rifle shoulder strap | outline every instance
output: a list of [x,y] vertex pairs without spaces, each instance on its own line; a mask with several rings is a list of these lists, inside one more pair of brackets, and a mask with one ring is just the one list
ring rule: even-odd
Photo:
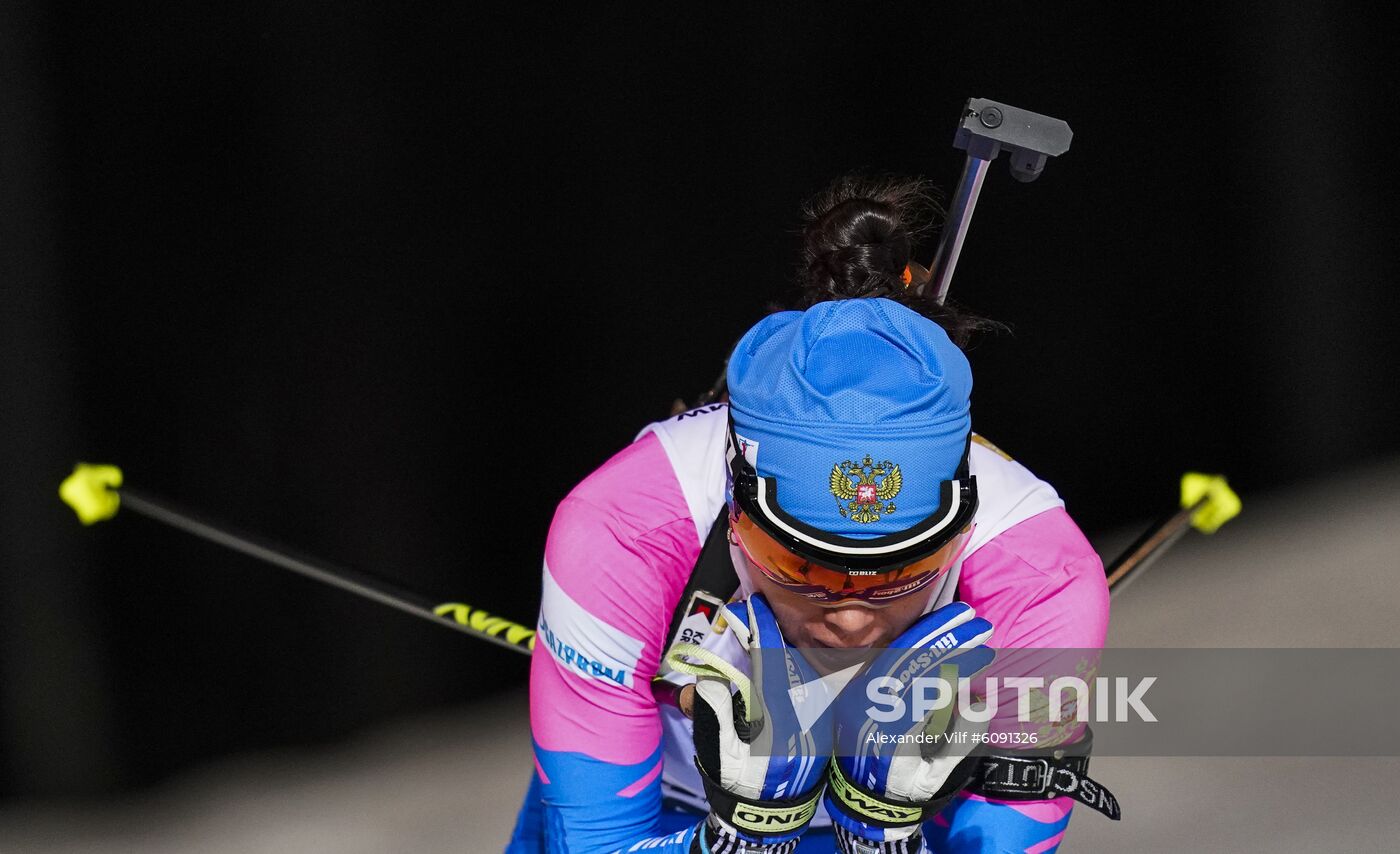
[[738,577],[732,562],[728,545],[728,508],[722,507],[705,540],[685,588],[681,594],[670,621],[667,649],[679,642],[702,643],[710,631],[720,606],[729,600],[739,586]]

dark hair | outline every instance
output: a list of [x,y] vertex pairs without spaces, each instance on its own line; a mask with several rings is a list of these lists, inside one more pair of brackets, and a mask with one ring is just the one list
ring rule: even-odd
[[803,309],[828,300],[883,297],[909,307],[941,325],[958,346],[965,346],[976,332],[1006,327],[946,303],[942,305],[916,287],[905,286],[902,276],[912,258],[915,242],[929,232],[942,213],[929,181],[894,175],[844,175],[803,205],[803,252],[798,277],[800,291],[797,308]]

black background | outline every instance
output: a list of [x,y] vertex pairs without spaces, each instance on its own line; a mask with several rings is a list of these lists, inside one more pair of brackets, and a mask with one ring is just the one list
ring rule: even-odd
[[388,717],[478,697],[524,682],[524,660],[127,515],[83,530],[54,493],[75,460],[117,462],[134,486],[440,599],[460,599],[530,624],[538,601],[540,548],[554,506],[572,485],[671,405],[708,387],[730,342],[790,290],[801,199],[852,168],[928,175],[950,192],[963,158],[949,143],[962,101],[985,96],[1068,120],[1075,144],[1032,185],[1014,183],[1002,163],[990,173],[952,289],[956,299],[1015,328],[974,348],[974,425],[1054,484],[1090,536],[1169,509],[1181,470],[1224,471],[1248,497],[1396,453],[1393,145],[1395,80],[1384,71],[1390,27],[1316,2],[1167,12],[877,5],[446,11],[357,0],[336,3],[144,4],[106,13],[82,4],[7,3],[0,19],[5,113],[0,123],[0,414],[0,794],[73,793],[147,784],[206,757],[268,745],[332,741]]

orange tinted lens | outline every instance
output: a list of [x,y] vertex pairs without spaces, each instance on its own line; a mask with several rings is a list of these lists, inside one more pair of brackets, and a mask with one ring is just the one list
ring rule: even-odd
[[743,549],[751,560],[774,582],[799,589],[805,594],[828,599],[853,598],[881,599],[906,594],[922,587],[934,578],[955,559],[967,535],[967,531],[961,532],[935,552],[916,561],[886,570],[849,573],[810,562],[788,549],[752,522],[746,513],[731,519],[731,524]]

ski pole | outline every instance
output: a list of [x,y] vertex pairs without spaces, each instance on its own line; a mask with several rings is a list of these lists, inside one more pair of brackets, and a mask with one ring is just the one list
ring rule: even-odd
[[[364,573],[296,554],[286,547],[203,520],[160,499],[123,486],[123,474],[117,466],[79,463],[60,487],[60,496],[87,526],[113,517],[121,506],[150,519],[271,564],[528,656],[534,648],[536,631],[460,602],[437,603]],[[1222,476],[1188,473],[1181,481],[1182,509],[1152,526],[1105,569],[1110,590],[1116,595],[1193,527],[1205,533],[1212,533],[1240,512],[1241,502]]]
[[1180,509],[1152,526],[1140,536],[1114,561],[1105,570],[1111,594],[1116,596],[1189,530],[1193,528],[1207,534],[1212,534],[1241,511],[1241,502],[1238,496],[1228,485],[1224,476],[1192,473],[1182,476]]
[[[528,656],[535,647],[536,631],[460,602],[435,603],[374,577],[326,562],[297,555],[286,547],[203,520],[160,499],[123,486],[123,474],[117,466],[79,463],[61,485],[58,493],[86,526],[113,518],[121,506],[150,519],[262,561]],[[1193,527],[1210,534],[1239,512],[1241,502],[1220,476],[1189,473],[1182,480],[1182,510],[1149,528],[1106,571],[1113,596]],[[658,676],[650,686],[657,703],[684,709],[681,697],[684,687]]]
[[164,500],[123,486],[123,474],[117,466],[79,463],[60,487],[60,497],[75,511],[85,526],[109,519],[122,507],[145,517],[254,558],[450,628],[479,639],[528,655],[534,648],[535,630],[458,602],[437,603],[366,574],[294,553],[284,546],[199,519]]

